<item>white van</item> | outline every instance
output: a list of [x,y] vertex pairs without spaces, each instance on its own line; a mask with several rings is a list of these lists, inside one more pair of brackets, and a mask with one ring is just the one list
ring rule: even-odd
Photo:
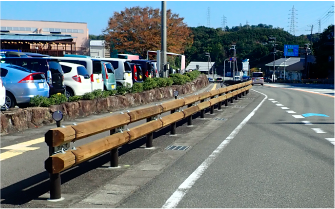
[[0,107],[4,106],[5,105],[6,93],[6,89],[4,85],[3,84],[1,77],[0,78]]
[[59,62],[64,72],[64,84],[66,87],[65,94],[68,98],[69,97],[77,95],[80,96],[85,94],[91,92],[91,81],[90,76],[88,72],[84,66],[67,62]]
[[98,90],[98,89],[103,90],[104,90],[104,85],[102,73],[102,69],[104,69],[103,64],[100,60],[90,58],[74,57],[49,57],[49,59],[55,59],[59,61],[60,62],[66,62],[83,65],[87,70],[90,75],[91,85],[91,91]]
[[117,86],[127,86],[132,87],[133,83],[132,77],[132,73],[131,68],[129,62],[131,60],[116,58],[95,58],[98,60],[111,63],[115,71],[115,75],[116,83]]

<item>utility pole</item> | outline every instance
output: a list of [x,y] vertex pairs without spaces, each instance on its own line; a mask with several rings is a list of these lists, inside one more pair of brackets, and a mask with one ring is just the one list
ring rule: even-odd
[[[310,45],[312,45],[312,37],[313,25],[308,25],[308,27],[312,27],[311,28],[310,32],[311,30],[310,41]],[[309,31],[309,30],[308,29],[308,31]]]
[[161,29],[162,33],[161,38],[161,47],[162,67],[161,69],[163,70],[163,77],[168,77],[168,70],[166,65],[167,63],[166,49],[167,47],[166,43],[167,39],[166,24],[166,2],[162,0],[161,20],[161,24],[162,28]]
[[235,73],[235,69],[236,55],[236,50],[235,46],[237,45],[231,45],[232,49],[231,47],[230,50],[234,50],[234,53],[232,61],[233,61],[233,78],[234,80]]
[[276,45],[276,37],[271,36],[270,38],[269,36],[269,41],[272,42],[274,50],[273,53],[274,57],[273,68],[273,72],[272,79],[274,83],[276,79],[275,76],[276,76],[275,73],[275,61],[276,47],[277,43]]
[[309,47],[309,44],[307,43],[304,48],[305,48],[305,73],[306,77],[304,78],[308,79],[306,78],[310,79],[309,71],[308,66],[307,60],[308,56],[309,55],[311,51]]

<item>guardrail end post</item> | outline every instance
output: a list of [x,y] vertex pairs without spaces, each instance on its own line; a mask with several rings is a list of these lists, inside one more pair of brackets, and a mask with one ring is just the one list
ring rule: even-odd
[[188,116],[187,124],[188,126],[192,126],[192,115]]
[[61,197],[61,180],[60,173],[58,173],[54,174],[50,173],[50,199],[47,200],[54,201],[60,201],[64,199],[64,198]]

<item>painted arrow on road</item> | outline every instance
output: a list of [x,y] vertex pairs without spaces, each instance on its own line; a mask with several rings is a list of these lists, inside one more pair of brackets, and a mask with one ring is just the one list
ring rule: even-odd
[[303,114],[301,115],[305,117],[318,116],[325,117],[329,117],[329,116],[324,114],[310,113],[305,113],[307,114]]

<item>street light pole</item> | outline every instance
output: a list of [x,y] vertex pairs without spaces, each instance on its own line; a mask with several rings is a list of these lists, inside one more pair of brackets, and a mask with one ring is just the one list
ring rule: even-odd
[[229,60],[230,59],[225,59],[224,62],[224,69],[223,78],[223,82],[225,79],[225,61]]
[[234,55],[232,60],[233,62],[233,79],[234,81],[235,72],[235,68],[236,54],[236,50],[235,46],[237,45],[232,45],[232,48],[229,48],[234,50]]
[[273,42],[274,52],[273,51],[274,57],[273,68],[273,72],[272,79],[274,83],[275,81],[275,61],[276,47],[276,37],[272,37],[274,36],[270,37],[269,36],[269,40]]
[[[210,76],[210,68],[209,68],[209,64],[210,64],[210,53],[208,52],[205,53],[205,56],[207,56],[208,57],[208,78]],[[213,76],[213,77],[215,77]],[[214,78],[213,79],[214,79]]]

